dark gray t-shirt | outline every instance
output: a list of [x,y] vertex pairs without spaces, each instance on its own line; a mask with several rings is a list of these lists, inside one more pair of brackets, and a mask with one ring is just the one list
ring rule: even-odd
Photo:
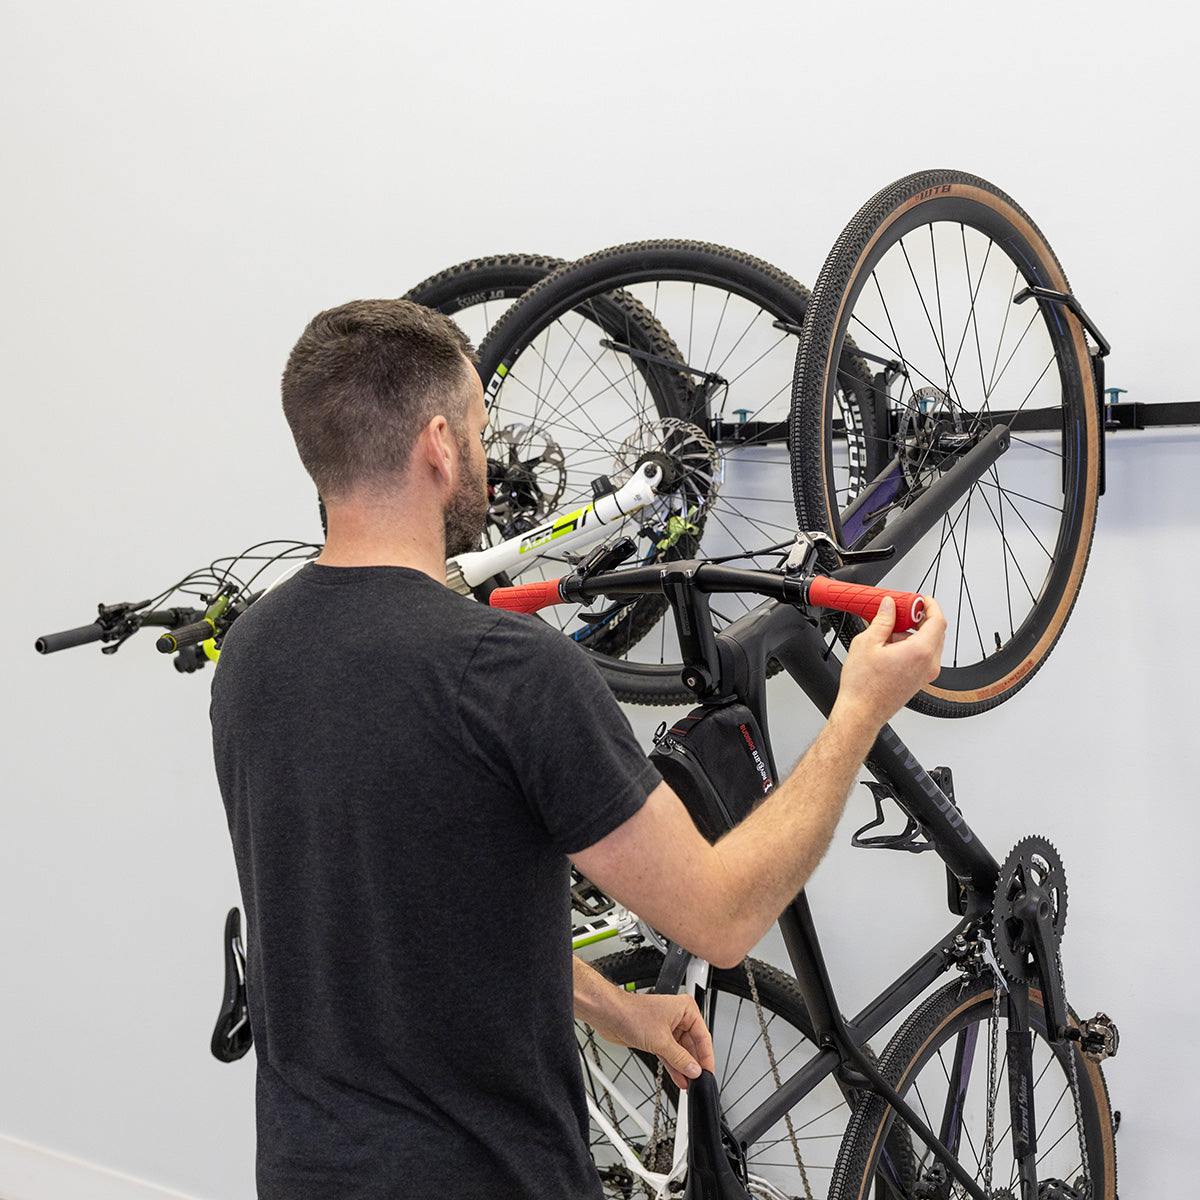
[[392,567],[332,568],[310,565],[248,609],[227,634],[213,684],[212,717],[217,771],[231,832],[247,920],[249,1003],[258,1059],[258,1183],[261,1200],[401,1197],[472,1198],[600,1196],[586,1146],[587,1117],[573,1031],[567,853],[590,846],[635,813],[659,780],[602,680],[576,645],[536,619],[494,610],[456,595],[418,571]]

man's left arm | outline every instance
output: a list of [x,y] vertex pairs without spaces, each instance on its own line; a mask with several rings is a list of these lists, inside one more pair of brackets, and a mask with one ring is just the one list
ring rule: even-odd
[[612,984],[576,955],[574,962],[574,1009],[576,1017],[587,1022],[603,1037],[612,1043],[655,1054],[661,1059],[676,1085],[685,1089],[689,1080],[699,1076],[702,1068],[713,1071],[715,1065],[711,1038],[693,998],[685,995],[659,995],[630,993]]

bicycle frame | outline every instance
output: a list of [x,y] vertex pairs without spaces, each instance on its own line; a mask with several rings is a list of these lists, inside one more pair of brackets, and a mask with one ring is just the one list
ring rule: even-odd
[[[864,765],[877,781],[889,787],[903,811],[914,820],[948,868],[957,920],[951,930],[849,1021],[841,1015],[806,896],[801,891],[777,921],[798,983],[814,1025],[817,1054],[729,1132],[737,1145],[750,1146],[821,1082],[838,1071],[852,1071],[857,1087],[865,1086],[887,1100],[971,1197],[987,1200],[981,1188],[967,1175],[939,1136],[907,1105],[863,1051],[864,1043],[910,1006],[961,957],[962,937],[989,908],[1000,865],[971,829],[952,800],[921,765],[890,726],[882,728]],[[837,697],[841,669],[815,625],[795,608],[770,599],[716,635],[707,616],[707,594],[663,577],[674,608],[686,665],[703,669],[695,673],[698,699],[742,700],[758,719],[772,776],[779,778],[770,745],[765,690],[767,660],[776,659],[826,718]],[[999,425],[907,510],[888,530],[887,539],[897,550],[891,561],[863,563],[831,573],[835,578],[874,583],[931,528],[1008,447],[1008,429]],[[679,981],[678,956],[668,955],[659,988],[674,990]],[[633,1152],[605,1122],[602,1128],[628,1164]],[[707,964],[688,964],[690,986],[698,988],[697,971],[707,978]],[[638,1166],[637,1174],[658,1187],[661,1179]],[[689,564],[681,563],[669,575],[689,576]]]

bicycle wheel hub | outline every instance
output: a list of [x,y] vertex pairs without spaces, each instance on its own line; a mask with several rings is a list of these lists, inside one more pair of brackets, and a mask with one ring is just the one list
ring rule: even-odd
[[956,404],[944,390],[928,385],[914,392],[902,408],[898,431],[898,446],[902,449],[901,464],[910,489],[927,487],[950,461],[974,444],[976,437],[964,427],[962,407]]
[[670,506],[695,520],[715,501],[722,479],[722,454],[699,426],[679,418],[665,418],[642,427],[622,443],[615,454],[613,482],[621,484],[644,462],[655,461],[665,466],[664,479],[668,493],[674,498]]

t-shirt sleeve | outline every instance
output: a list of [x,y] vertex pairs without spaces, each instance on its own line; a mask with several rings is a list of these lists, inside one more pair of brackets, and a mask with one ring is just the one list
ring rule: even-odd
[[636,740],[630,724],[588,656],[568,638],[534,618],[498,612],[496,623],[481,637],[461,682],[459,713],[461,741],[488,759],[489,767],[523,795],[535,820],[545,828],[552,843],[564,853],[574,853],[593,845],[638,811],[661,778]]

